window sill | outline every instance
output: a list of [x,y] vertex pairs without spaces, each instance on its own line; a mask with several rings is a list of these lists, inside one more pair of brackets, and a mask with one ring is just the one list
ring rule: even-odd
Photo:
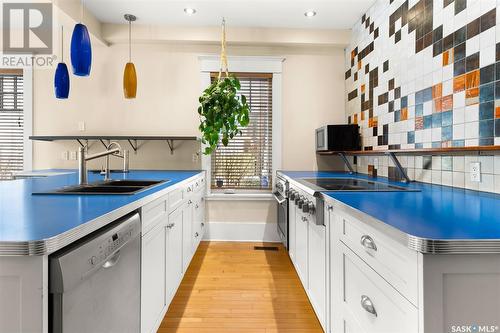
[[208,201],[267,201],[274,200],[272,193],[236,193],[232,194],[224,193],[211,193],[204,198]]

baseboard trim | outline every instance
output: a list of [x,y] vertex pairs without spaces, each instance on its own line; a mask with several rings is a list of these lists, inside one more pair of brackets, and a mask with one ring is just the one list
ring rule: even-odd
[[203,240],[211,241],[227,241],[250,242],[281,242],[277,231],[277,227],[276,223],[254,222],[207,222]]

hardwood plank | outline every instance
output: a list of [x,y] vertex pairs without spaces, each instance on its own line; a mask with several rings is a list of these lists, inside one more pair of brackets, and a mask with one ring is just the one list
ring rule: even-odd
[[[280,244],[220,242],[202,242],[199,247],[157,333],[309,333],[321,333],[322,329],[318,321],[286,252]],[[264,251],[254,250],[254,246],[279,246],[279,251]]]

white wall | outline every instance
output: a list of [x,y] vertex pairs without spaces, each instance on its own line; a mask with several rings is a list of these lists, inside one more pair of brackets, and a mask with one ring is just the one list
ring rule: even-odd
[[[70,98],[66,100],[55,100],[53,92],[53,70],[37,70],[34,74],[34,135],[103,134],[114,135],[198,135],[197,99],[201,91],[198,56],[202,54],[215,54],[219,52],[219,46],[215,44],[197,43],[174,43],[156,42],[133,44],[133,58],[138,74],[138,91],[136,100],[124,100],[122,90],[122,74],[128,51],[127,45],[122,43],[106,46],[101,43],[93,43],[93,62],[91,76],[87,78],[71,76]],[[314,129],[326,123],[339,123],[344,121],[343,78],[343,49],[339,47],[291,45],[282,46],[230,45],[228,51],[230,55],[269,55],[284,56],[286,60],[283,65],[283,169],[294,170],[309,170],[324,167],[324,161],[317,161],[314,149]],[[199,142],[185,143],[177,149],[174,155],[170,155],[166,142],[150,142],[143,145],[137,154],[131,154],[131,168],[152,169],[200,169],[200,161],[193,161],[193,154],[199,151]],[[233,202],[209,202],[208,211],[209,220],[219,222],[244,220],[254,222],[276,222],[274,201],[239,202],[236,209],[228,209],[235,206]],[[34,168],[76,168],[76,161],[61,160],[62,151],[75,151],[79,144],[72,142],[44,143],[37,142],[34,146]],[[69,41],[73,22],[62,19],[67,25],[65,39]],[[86,122],[86,132],[78,132],[78,121]],[[99,151],[103,146],[99,143],[94,143],[90,151]],[[100,167],[103,161],[94,161],[91,167]]]

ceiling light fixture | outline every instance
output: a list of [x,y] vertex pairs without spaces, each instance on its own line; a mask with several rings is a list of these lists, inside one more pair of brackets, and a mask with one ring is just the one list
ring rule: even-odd
[[125,14],[124,17],[127,22],[128,22],[129,28],[129,60],[126,64],[124,71],[123,80],[123,85],[124,97],[127,99],[131,99],[136,98],[137,86],[137,77],[134,63],[131,60],[131,28],[132,22],[136,21],[136,16],[129,14]]
[[184,10],[185,14],[190,15],[194,15],[196,13],[196,9],[188,7],[186,8],[184,8]]
[[311,10],[312,11],[307,11],[304,13],[304,17],[305,16],[309,18],[316,16],[317,14],[316,12]]

